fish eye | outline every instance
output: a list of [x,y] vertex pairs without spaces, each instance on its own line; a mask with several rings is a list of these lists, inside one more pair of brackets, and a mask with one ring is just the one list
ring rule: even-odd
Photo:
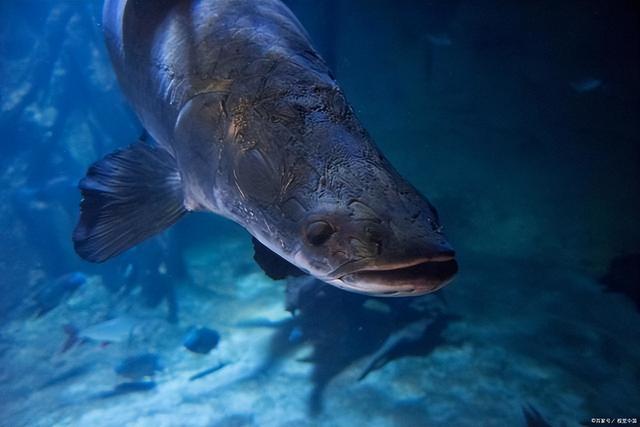
[[319,220],[320,221],[315,221],[309,224],[306,229],[306,235],[307,239],[312,245],[317,246],[322,244],[326,242],[331,236],[335,231],[329,223],[325,221]]

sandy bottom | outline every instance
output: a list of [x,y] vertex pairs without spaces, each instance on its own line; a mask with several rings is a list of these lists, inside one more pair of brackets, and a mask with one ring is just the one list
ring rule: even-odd
[[[397,358],[361,381],[356,380],[366,362],[366,357],[345,366],[325,387],[322,411],[312,415],[308,401],[313,389],[313,363],[303,361],[313,350],[306,344],[281,357],[267,369],[262,369],[271,351],[275,328],[240,326],[250,320],[275,321],[291,317],[284,309],[284,284],[267,278],[247,261],[252,256],[247,242],[230,239],[211,248],[197,248],[187,254],[193,283],[179,285],[180,323],[166,323],[164,309],[145,309],[132,298],[117,303],[95,277],[67,302],[41,318],[17,321],[2,326],[0,377],[0,426],[363,426],[523,426],[522,405],[533,404],[554,426],[574,426],[595,416],[637,416],[640,349],[639,316],[622,296],[602,293],[592,279],[550,267],[504,259],[489,259],[474,255],[461,260],[461,276],[443,292],[450,311],[461,317],[450,323],[444,333],[445,342],[423,357]],[[130,341],[105,345],[89,341],[64,353],[60,352],[65,336],[61,326],[69,322],[82,327],[125,312],[138,320]],[[165,369],[155,376],[156,389],[107,398],[97,396],[123,381],[112,369],[124,357],[148,351],[159,353]],[[191,353],[181,346],[182,337],[190,325],[204,325],[220,331],[220,345],[207,356]],[[189,381],[191,375],[224,361],[225,367],[199,380]]]

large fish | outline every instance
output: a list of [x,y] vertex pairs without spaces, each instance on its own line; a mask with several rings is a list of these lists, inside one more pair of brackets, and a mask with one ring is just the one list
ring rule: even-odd
[[457,270],[454,252],[443,236],[436,211],[424,197],[401,177],[386,160],[359,121],[325,63],[311,45],[306,31],[288,8],[278,0],[106,0],[103,17],[107,45],[120,85],[155,144],[140,142],[113,153],[92,165],[79,185],[83,195],[80,219],[73,236],[77,253],[87,260],[99,262],[109,259],[171,225],[189,211],[215,212],[242,225],[255,239],[258,261],[272,277],[283,277],[289,271],[273,264],[287,263],[330,284],[351,291],[376,295],[417,295],[437,290],[452,279]]

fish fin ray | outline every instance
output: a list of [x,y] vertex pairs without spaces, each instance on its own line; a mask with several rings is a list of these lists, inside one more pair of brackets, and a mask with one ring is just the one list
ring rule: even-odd
[[102,262],[119,254],[177,222],[186,212],[181,178],[174,158],[165,150],[148,144],[139,142],[114,152],[93,164],[79,184],[82,195],[80,218],[73,234],[73,241],[76,252],[84,259],[94,262]]
[[301,276],[306,274],[297,267],[276,254],[261,243],[256,238],[252,238],[254,250],[254,259],[258,265],[262,268],[266,275],[275,280],[280,280],[289,277]]

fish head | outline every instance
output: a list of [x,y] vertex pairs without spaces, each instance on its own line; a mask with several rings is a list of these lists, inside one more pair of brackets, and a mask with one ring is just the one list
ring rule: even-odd
[[367,133],[339,130],[327,137],[337,139],[341,141],[319,156],[307,183],[285,197],[290,204],[293,199],[298,207],[302,206],[304,211],[301,219],[290,222],[289,236],[280,240],[296,241],[289,252],[281,247],[283,257],[298,267],[325,282],[346,290],[370,295],[389,296],[414,296],[436,291],[452,280],[458,270],[454,251],[443,234],[437,212],[424,196],[401,177],[368,138]]
[[[230,181],[240,190],[239,197],[227,197],[226,200],[241,201],[241,205],[227,210],[236,212],[235,217],[258,241],[291,264],[325,282],[346,290],[370,295],[391,296],[415,296],[435,291],[451,281],[458,270],[454,251],[445,238],[436,211],[424,196],[400,176],[375,145],[338,89],[330,88],[318,104],[287,106],[275,122],[279,124],[283,117],[301,117],[276,128],[270,124],[253,135],[245,135],[244,140],[262,142],[233,152],[235,166],[229,175]],[[280,106],[272,107],[272,114],[278,113]]]
[[420,295],[438,290],[452,279],[458,270],[454,251],[443,235],[435,212],[425,199],[416,198],[408,207],[404,202],[412,198],[408,194],[398,193],[393,198],[386,194],[368,192],[340,203],[336,203],[311,212],[300,225],[300,244],[293,259],[293,263],[325,282],[347,290],[371,295],[390,296]]

